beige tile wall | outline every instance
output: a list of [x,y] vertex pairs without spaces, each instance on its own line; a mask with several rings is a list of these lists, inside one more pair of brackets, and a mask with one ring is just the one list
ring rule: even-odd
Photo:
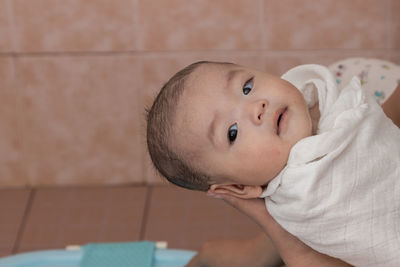
[[160,183],[160,178],[156,177],[146,154],[144,131],[144,109],[161,86],[172,74],[189,63],[199,60],[219,60],[235,62],[280,74],[290,67],[304,63],[328,64],[345,57],[356,56],[376,57],[400,63],[400,0],[320,0],[223,0],[219,1],[205,0],[69,0],[0,0],[0,187],[42,185],[146,183]]

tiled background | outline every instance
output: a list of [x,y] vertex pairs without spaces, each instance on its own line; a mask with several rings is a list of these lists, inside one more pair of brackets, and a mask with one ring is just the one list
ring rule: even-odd
[[[320,0],[223,0],[219,1],[205,0],[113,0],[0,0],[0,187],[88,184],[154,183],[159,181],[151,169],[144,144],[144,107],[150,104],[155,93],[168,78],[179,69],[196,60],[220,60],[236,62],[280,74],[292,66],[303,63],[315,63],[328,64],[345,57],[355,56],[376,57],[400,63],[400,0]],[[37,197],[50,194],[45,191]],[[35,224],[33,219],[27,226]],[[29,246],[23,239],[22,244]]]

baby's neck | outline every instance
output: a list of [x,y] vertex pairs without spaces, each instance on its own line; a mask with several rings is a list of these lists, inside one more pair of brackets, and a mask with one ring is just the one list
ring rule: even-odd
[[317,132],[319,120],[320,118],[319,103],[317,102],[313,107],[309,108],[309,113],[311,118],[312,126],[312,135],[315,135]]

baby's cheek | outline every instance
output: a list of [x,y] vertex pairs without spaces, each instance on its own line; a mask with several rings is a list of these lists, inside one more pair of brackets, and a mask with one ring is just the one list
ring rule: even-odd
[[281,149],[276,147],[277,148],[272,148],[270,151],[271,156],[274,157],[280,157],[281,153],[282,153]]
[[272,155],[273,161],[276,166],[280,168],[283,168],[286,164],[289,157],[291,147],[294,145],[290,144],[285,144],[278,148],[274,148],[271,153]]
[[276,147],[270,149],[267,159],[265,163],[265,172],[269,174],[268,176],[272,178],[279,174],[286,165],[288,157],[288,153],[287,153],[286,149]]

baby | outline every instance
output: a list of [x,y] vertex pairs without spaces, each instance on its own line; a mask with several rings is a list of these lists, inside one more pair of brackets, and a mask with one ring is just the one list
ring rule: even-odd
[[400,249],[399,224],[400,187],[397,181],[400,176],[400,131],[383,113],[376,101],[363,93],[357,78],[339,92],[332,74],[324,67],[317,65],[305,65],[292,69],[280,78],[263,72],[228,63],[199,62],[186,67],[169,80],[160,92],[148,114],[147,142],[152,161],[161,174],[174,184],[190,189],[230,194],[242,198],[265,197],[268,211],[285,229],[316,250],[358,266],[400,266],[400,259],[397,253]]

